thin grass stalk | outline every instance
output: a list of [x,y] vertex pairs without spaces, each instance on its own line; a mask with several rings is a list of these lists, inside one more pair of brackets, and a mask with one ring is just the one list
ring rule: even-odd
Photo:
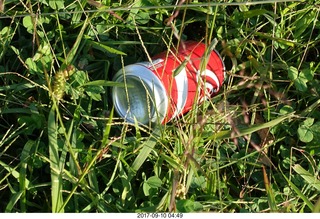
[[117,160],[114,168],[114,170],[110,178],[108,184],[107,182],[105,189],[99,194],[101,195],[96,196],[96,197],[86,208],[81,211],[84,212],[91,210],[92,207],[95,206],[96,202],[97,204],[100,198],[103,198],[110,188],[116,177],[117,170],[119,166],[122,154],[120,150],[117,157]]
[[[61,156],[59,156],[59,151],[57,139],[58,137],[58,126],[57,124],[59,120],[61,126],[65,130],[61,116],[59,112],[58,102],[56,102],[52,94],[53,100],[53,104],[49,113],[48,120],[48,128],[49,150],[49,154],[51,173],[51,196],[52,212],[64,212],[63,197],[61,192],[62,190],[62,182],[63,184],[62,174],[68,149],[71,156],[77,165],[77,162],[69,141],[70,131],[69,129],[69,135],[66,134],[65,146],[62,152]],[[77,52],[84,33],[89,23],[89,18],[87,17],[73,46],[68,54],[62,67],[60,68],[62,69],[66,68],[73,60]],[[58,119],[56,121],[56,114]],[[51,91],[50,86],[49,86],[49,90]],[[48,85],[50,85],[49,81]],[[80,170],[79,165],[78,168]]]
[[[67,153],[68,152],[70,153],[71,157],[76,165],[79,173],[81,173],[81,169],[78,163],[72,147],[70,143],[70,137],[72,132],[72,128],[70,128],[67,135],[66,130],[62,119],[59,110],[58,102],[54,98],[56,97],[52,96],[53,104],[51,110],[49,114],[48,123],[49,145],[50,150],[49,151],[50,160],[52,164],[51,172],[52,190],[52,212],[64,212],[64,207],[62,193],[61,194],[62,186],[62,175],[66,159]],[[89,24],[90,19],[87,17],[83,24],[83,25],[76,40],[66,58],[64,63],[61,67],[62,70],[67,67],[73,61],[78,50],[83,36],[84,32]],[[60,156],[59,156],[57,140],[57,130],[58,126],[55,120],[56,114],[58,120],[61,127],[64,131],[65,137],[65,142],[64,147]]]
[[[58,171],[61,176],[65,169],[64,168],[67,154],[69,151],[70,157],[71,160],[72,158],[73,163],[76,168],[78,172],[81,176],[82,172],[79,162],[78,162],[74,151],[72,146],[70,142],[71,135],[72,133],[74,120],[72,120],[70,128],[67,135],[66,130],[66,129],[63,122],[58,106],[56,105],[57,120],[58,120],[62,130],[64,130],[64,134],[63,132],[65,138],[64,142],[64,146],[61,153],[59,160],[59,169],[55,171]],[[85,179],[81,180],[81,184],[83,184],[83,187],[87,195],[93,200],[94,196],[88,189],[88,185],[87,181]],[[65,206],[64,203],[61,208],[58,212],[61,212]],[[53,98],[53,103],[56,104],[56,103],[54,99]]]
[[[106,124],[106,126],[103,137],[102,142],[101,148],[99,150],[87,166],[82,172],[78,179],[78,180],[75,184],[61,207],[62,210],[67,204],[70,200],[71,198],[74,194],[76,190],[85,178],[90,170],[97,160],[102,154],[101,153],[105,147],[106,147],[112,144],[113,142],[113,141],[108,140],[109,136],[112,122],[113,114],[113,109],[110,113],[109,119],[108,120]],[[94,200],[96,199],[92,196],[91,199]]]
[[[77,132],[80,119],[80,106],[79,104],[75,110],[73,117],[73,121],[71,122],[75,123],[74,125],[73,132],[71,138],[71,146],[73,149],[77,148]],[[79,168],[79,164],[77,164],[78,152],[74,152],[76,153],[74,155],[76,160],[70,157],[69,160],[69,165],[70,173],[74,176],[78,176],[80,175]],[[79,210],[78,196],[74,196],[73,201],[76,211],[77,212],[79,212],[78,208]],[[80,170],[81,172],[81,169]]]
[[[215,10],[214,17],[211,22],[212,22],[211,29],[210,27],[210,32],[208,37],[206,37],[206,44],[209,45],[209,43],[213,41],[213,32],[215,25],[212,25],[215,23],[217,14],[218,14],[218,6],[215,6]],[[207,24],[209,24],[209,13],[207,16]],[[209,2],[207,3],[209,4]],[[209,7],[211,6],[207,6]]]

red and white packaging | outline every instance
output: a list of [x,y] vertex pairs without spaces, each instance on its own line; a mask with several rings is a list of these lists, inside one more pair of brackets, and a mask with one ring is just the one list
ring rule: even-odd
[[112,93],[113,103],[118,114],[130,123],[134,123],[135,119],[142,124],[146,124],[159,123],[164,124],[175,118],[184,114],[190,110],[194,104],[199,104],[206,99],[214,96],[220,89],[223,83],[225,75],[225,67],[223,61],[216,50],[206,51],[206,45],[202,43],[191,41],[184,42],[185,47],[180,46],[177,50],[173,48],[157,55],[152,58],[152,62],[142,62],[126,66],[125,68],[117,72],[113,79],[114,81],[124,83],[123,87],[117,86],[113,87]]

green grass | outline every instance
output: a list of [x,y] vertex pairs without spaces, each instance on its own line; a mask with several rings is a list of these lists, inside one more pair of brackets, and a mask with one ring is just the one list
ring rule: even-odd
[[[176,1],[162,0],[99,1],[102,4],[84,0],[51,1],[47,0],[31,1],[6,0],[0,15],[0,153],[0,212],[212,212],[320,212],[319,179],[320,168],[319,57],[320,48],[319,21],[320,1],[225,1],[189,1],[179,6],[179,14],[168,27],[165,22],[175,10]],[[183,40],[193,40],[202,41],[218,50],[226,63],[227,75],[223,88],[217,96],[195,107],[188,114],[165,125],[158,125],[152,128],[124,123],[113,110],[109,88],[122,85],[111,81],[112,76],[125,65],[146,60]]]

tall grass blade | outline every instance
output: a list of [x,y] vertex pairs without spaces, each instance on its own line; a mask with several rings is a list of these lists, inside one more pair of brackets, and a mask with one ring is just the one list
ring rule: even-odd
[[20,198],[21,198],[23,191],[19,191],[19,192],[13,194],[13,195],[7,205],[5,211],[7,213],[12,212],[12,210]]
[[[48,133],[49,147],[49,151],[51,182],[51,191],[52,211],[53,213],[58,212],[59,212],[59,210],[63,204],[63,199],[61,191],[62,191],[62,176],[60,172],[59,161],[60,161],[59,154],[58,149],[59,151],[57,139],[58,136],[57,131],[58,133],[58,128],[56,124],[55,113],[55,107],[53,106],[50,111],[49,113],[48,120]],[[63,212],[63,209],[61,209],[60,212]]]
[[121,195],[121,201],[123,206],[127,206],[131,204],[134,199],[134,194],[132,190],[131,179],[131,175],[126,172],[122,164],[123,163],[119,163],[118,169],[119,167],[119,173],[118,175],[121,180],[121,181],[123,188]]
[[176,170],[183,171],[184,167],[184,166],[176,161],[176,160],[169,156],[164,154],[161,154],[160,157],[164,159],[170,166]]
[[110,114],[107,122],[105,128],[103,135],[102,143],[101,144],[101,148],[104,148],[109,140],[109,137],[112,125],[112,120],[114,113],[114,108],[112,108],[110,112]]
[[297,194],[304,202],[309,208],[312,212],[314,210],[314,206],[313,205],[309,199],[309,198],[304,195],[296,185],[289,180],[281,170],[280,170],[282,175],[289,185]]
[[108,52],[114,54],[122,55],[126,55],[125,53],[121,51],[108,46],[103,43],[96,42],[94,41],[90,41],[90,45],[92,45],[92,47],[102,51],[104,52]]
[[316,189],[320,192],[320,180],[317,179],[315,175],[313,175],[298,164],[297,164],[293,166],[293,170],[299,174],[307,183]]
[[233,130],[224,130],[214,134],[209,137],[208,136],[208,140],[221,140],[231,138],[241,137],[242,136],[254,133],[255,132],[266,128],[270,128],[290,118],[294,117],[294,112],[288,114],[277,118],[268,122],[259,124],[253,125],[247,128],[239,128],[238,131],[240,132],[236,133],[235,134]]
[[[17,168],[18,167],[14,167],[14,168],[9,166],[9,165],[5,163],[0,160],[0,166],[2,166],[8,173],[4,176],[2,178],[1,177],[0,184],[2,184],[2,182],[6,180],[9,176],[12,176],[18,180],[19,180],[20,173],[16,170]],[[27,188],[32,187],[32,185],[28,179],[25,180],[25,185]]]
[[156,138],[160,134],[160,130],[158,129],[156,129],[152,134],[147,141],[143,143],[143,146],[138,155],[134,161],[131,167],[132,167],[132,171],[133,170],[136,172],[142,165],[145,161],[149,155],[150,153],[153,149],[158,141]]
[[319,198],[314,207],[313,213],[320,213],[320,198]]
[[271,212],[277,212],[277,207],[274,194],[272,190],[272,188],[266,172],[266,170],[264,166],[262,166],[262,167],[264,182],[267,194],[269,205],[269,206],[271,210]]
[[[65,144],[60,158],[59,151],[57,139],[58,135],[57,134],[58,130],[57,124],[55,119],[55,111],[58,106],[56,102],[54,101],[48,117],[48,130],[49,148],[49,152],[51,175],[51,192],[52,198],[51,196],[52,206],[52,212],[64,212],[65,205],[63,202],[63,197],[61,192],[62,190],[62,174],[67,154],[67,145]],[[84,22],[74,44],[71,49],[67,55],[64,65],[61,69],[65,69],[68,65],[72,63],[77,53],[85,31],[90,22],[90,18],[88,16]],[[73,151],[70,151],[71,155],[74,157]],[[72,130],[70,128],[69,136],[69,137]],[[56,113],[59,113],[58,109]],[[69,142],[66,143],[69,144]]]
[[83,35],[86,29],[90,22],[90,18],[88,17],[87,17],[83,24],[83,25],[79,33],[73,46],[70,51],[67,55],[65,62],[66,66],[67,65],[71,64],[75,57],[81,42],[83,38]]
[[27,166],[30,155],[30,152],[32,148],[35,143],[33,140],[29,140],[25,145],[21,154],[21,158],[20,156],[21,162],[19,178],[20,188],[21,195],[20,202],[21,212],[26,212],[26,201],[27,203],[26,196],[26,192],[27,186],[26,188],[27,170]]
[[[111,87],[115,86],[124,87],[124,84],[122,83],[110,81],[102,80],[97,80],[93,81],[90,81],[81,85],[81,86],[85,87],[83,86],[113,86]],[[129,88],[133,87],[132,85],[128,85]]]
[[[101,146],[100,151],[95,154],[95,156],[93,156],[91,160],[86,167],[77,180],[77,181],[74,185],[68,196],[60,207],[62,208],[60,209],[64,209],[67,204],[76,191],[76,190],[81,183],[82,185],[84,180],[85,181],[85,177],[87,176],[92,167],[96,162],[98,158],[102,155],[101,153],[104,148],[108,145],[110,141],[109,138],[110,130],[111,130],[113,114],[114,110],[112,109],[110,113],[110,115],[106,124],[106,125],[102,140],[101,141]],[[90,199],[91,197],[94,201],[93,202],[96,200],[93,195],[89,193]],[[85,182],[86,186],[87,186],[87,183]]]

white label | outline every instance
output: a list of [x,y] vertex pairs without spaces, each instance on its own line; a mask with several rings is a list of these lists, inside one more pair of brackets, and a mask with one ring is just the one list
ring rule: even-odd
[[[204,88],[205,96],[200,98],[200,101],[204,100],[205,98],[209,98],[212,94],[218,91],[220,87],[220,83],[218,78],[215,73],[207,69],[206,70],[200,73],[198,69],[197,74],[198,75],[197,79],[200,78],[201,82],[201,84],[204,84]],[[214,84],[213,84],[210,82],[208,82],[209,79],[214,81],[216,85],[216,89],[214,89]],[[200,88],[201,90],[201,87]]]
[[162,62],[165,60],[158,58],[160,59],[152,60],[152,63],[148,62],[142,62],[136,63],[142,65],[146,67],[151,70],[153,70],[158,68],[163,65],[162,64]]
[[187,73],[185,68],[183,68],[179,74],[175,76],[175,81],[177,89],[177,100],[176,109],[172,117],[173,118],[174,118],[180,114],[185,106],[188,94],[188,84]]

